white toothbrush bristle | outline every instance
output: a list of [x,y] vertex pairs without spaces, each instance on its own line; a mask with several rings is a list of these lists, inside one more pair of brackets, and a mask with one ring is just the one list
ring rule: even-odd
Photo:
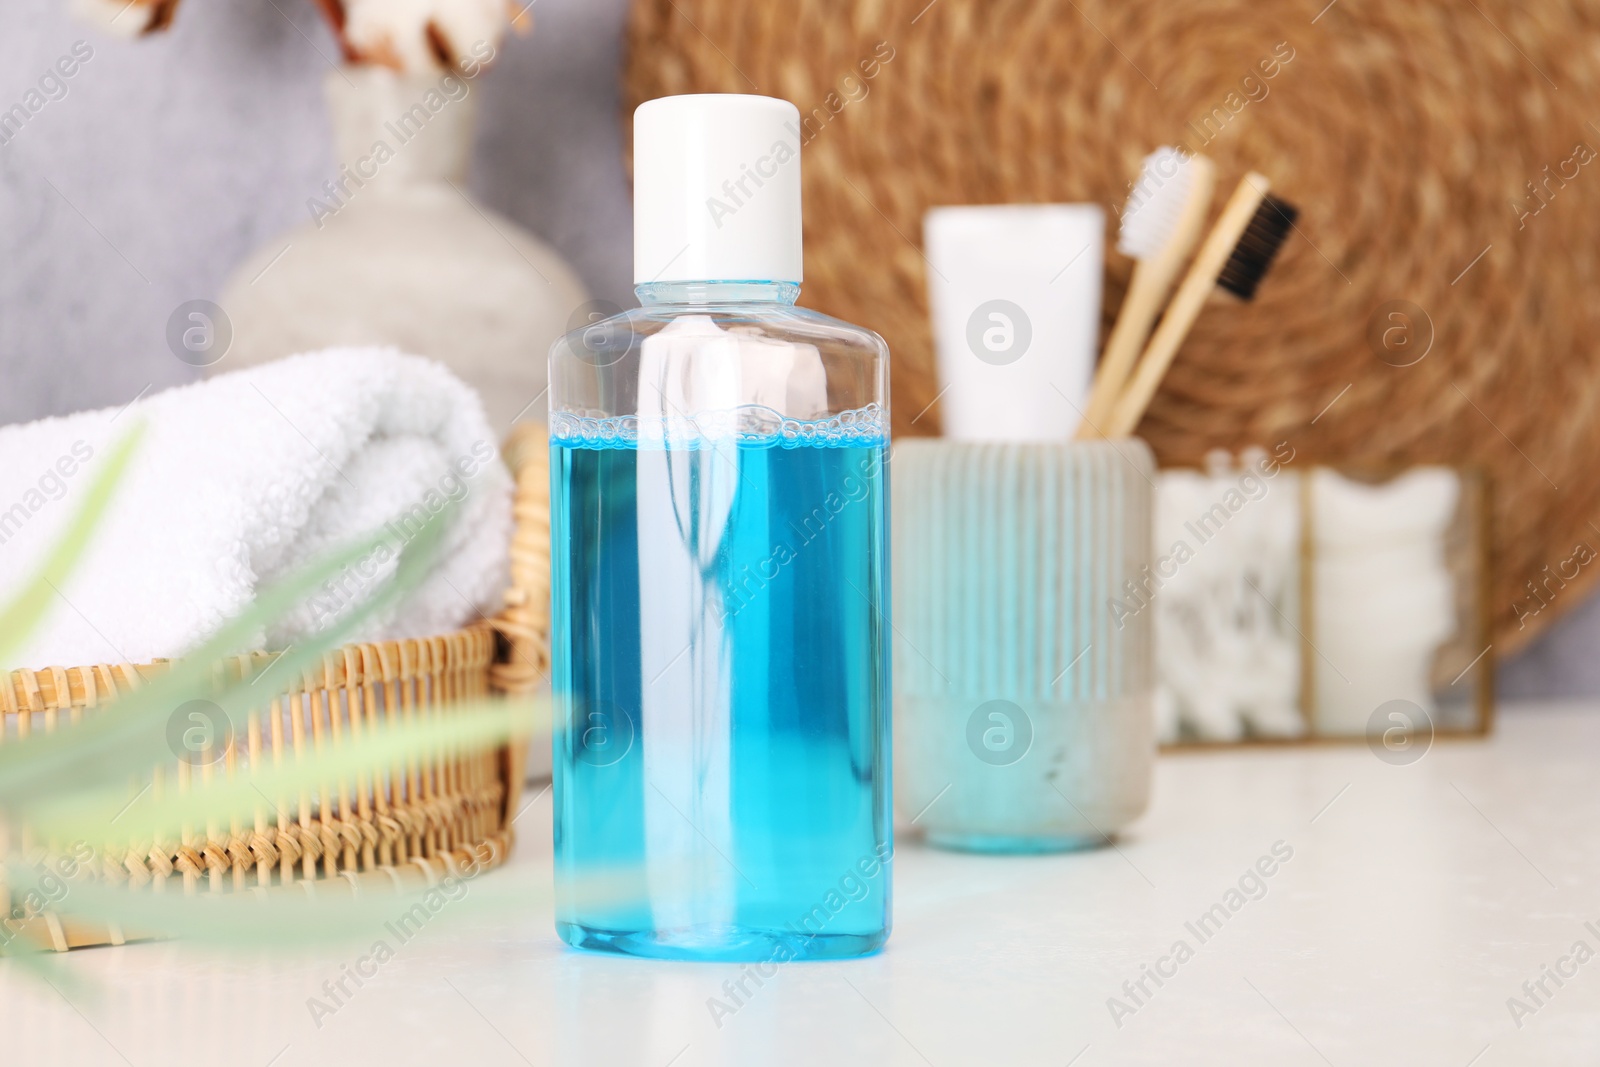
[[1170,238],[1177,227],[1193,180],[1193,167],[1187,155],[1170,146],[1163,146],[1145,158],[1140,173],[1121,216],[1118,251],[1131,258],[1146,259],[1155,256]]

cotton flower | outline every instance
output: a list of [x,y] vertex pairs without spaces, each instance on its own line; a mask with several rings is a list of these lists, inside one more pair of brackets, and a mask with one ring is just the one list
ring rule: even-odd
[[[314,0],[333,28],[347,62],[382,65],[406,74],[426,74],[453,69],[474,76],[492,61],[508,26],[524,33],[532,24],[527,10],[533,5],[513,0]],[[75,15],[110,32],[129,37],[165,30],[170,24],[180,0],[70,0]]]
[[408,74],[428,73],[444,69],[477,69],[493,58],[507,26],[524,18],[504,0],[346,0],[343,34],[354,59],[384,65]]
[[76,16],[109,32],[128,37],[157,32],[169,26],[179,0],[72,0],[72,10]]

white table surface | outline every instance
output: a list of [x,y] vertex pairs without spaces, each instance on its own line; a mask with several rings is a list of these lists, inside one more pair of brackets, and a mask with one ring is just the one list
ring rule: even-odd
[[[572,952],[555,939],[547,897],[508,917],[467,916],[407,944],[334,1015],[314,1023],[306,1001],[360,953],[365,937],[316,957],[227,959],[168,942],[74,951],[65,966],[100,990],[72,1000],[0,963],[0,1064],[268,1065],[353,1064],[891,1065],[1318,1064],[1469,1066],[1600,1063],[1600,958],[1591,959],[1517,1026],[1506,1001],[1581,940],[1600,952],[1600,871],[1600,706],[1507,709],[1492,740],[1440,742],[1413,766],[1386,766],[1362,746],[1228,751],[1162,758],[1151,810],[1111,849],[1049,857],[991,858],[942,853],[903,840],[897,854],[894,934],[882,955],[858,961],[786,965],[718,1028],[706,1003],[739,968],[644,961]],[[1294,855],[1203,945],[1187,928],[1280,840]],[[1182,937],[1195,951],[1119,1028],[1106,1002]],[[548,794],[518,821],[522,837],[510,876],[543,879],[549,868]]]

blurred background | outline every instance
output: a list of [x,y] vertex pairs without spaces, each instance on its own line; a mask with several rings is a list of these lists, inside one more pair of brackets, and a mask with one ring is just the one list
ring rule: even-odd
[[[20,422],[87,408],[123,406],[144,393],[200,377],[203,369],[175,356],[167,332],[175,309],[192,300],[217,300],[246,261],[292,274],[292,241],[273,243],[313,219],[307,207],[339,173],[324,83],[339,61],[339,45],[310,0],[252,0],[184,4],[168,31],[138,40],[119,40],[74,17],[62,0],[20,0],[0,15],[0,108],[21,100],[80,40],[92,48],[58,97],[49,99],[0,146],[0,224],[8,242],[0,273],[0,355],[4,369],[0,422]],[[569,265],[584,293],[569,298],[571,322],[589,321],[588,307],[631,306],[631,222],[623,134],[631,100],[625,95],[629,6],[624,0],[542,0],[528,7],[533,33],[507,36],[492,70],[472,85],[480,110],[465,187],[478,202],[539,238]],[[1501,666],[1498,688],[1502,698],[1555,698],[1600,695],[1600,605],[1576,595],[1557,598],[1540,622],[1561,618]],[[703,87],[707,76],[679,69],[676,53],[682,39],[727,62],[717,89],[738,91],[760,70],[734,47],[723,48],[672,5],[650,4],[633,46],[663,50],[632,83],[644,90],[676,80]],[[1070,28],[1134,84],[1161,61],[1149,41],[1128,38],[1114,55],[1095,34],[1108,27],[1075,22]],[[1305,80],[1329,78],[1314,41],[1345,13],[1318,14],[1309,6],[1293,28]],[[957,64],[946,71],[948,92],[981,100],[1006,95],[989,72]],[[1533,185],[1545,164],[1564,160],[1580,130],[1553,140],[1549,156],[1518,161]],[[892,106],[886,90],[839,112],[839,123],[873,123],[872,108]],[[1160,78],[1199,100],[1210,90],[1177,72]],[[1323,159],[1341,156],[1340,128],[1328,128]],[[896,340],[862,303],[852,317]],[[1559,194],[1568,201],[1600,195],[1577,182]],[[652,18],[682,20],[652,39]],[[1555,77],[1513,43],[1541,79]],[[1123,190],[1105,190],[1108,214]],[[932,172],[953,164],[942,158],[925,161]],[[1536,108],[1524,85],[1518,107]],[[1426,211],[1410,203],[1393,206],[1397,213]],[[543,261],[513,247],[537,271]],[[530,349],[524,359],[542,363],[544,352]],[[1478,131],[1480,145],[1493,142],[1493,131]],[[834,157],[818,156],[819,168],[835,167]],[[1282,122],[1300,120],[1286,104]],[[1426,127],[1422,110],[1406,119]]]

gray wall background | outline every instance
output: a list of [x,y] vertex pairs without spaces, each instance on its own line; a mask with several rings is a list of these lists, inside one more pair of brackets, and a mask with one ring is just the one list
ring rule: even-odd
[[[71,19],[66,0],[7,0],[0,12],[0,112],[9,108],[80,39],[95,49],[60,100],[50,102],[0,153],[0,424],[127,402],[145,389],[180,384],[196,374],[167,350],[164,330],[170,312],[184,300],[215,297],[228,273],[246,254],[307,217],[304,203],[334,171],[321,85],[338,50],[308,0],[187,0],[171,32],[139,41],[115,40]],[[631,304],[629,196],[623,168],[618,81],[626,0],[537,0],[533,36],[509,39],[494,70],[476,85],[484,107],[471,187],[483,201],[551,242],[576,267],[594,297]],[[1500,688],[1505,697],[1600,696],[1600,601],[1589,601],[1522,655],[1503,665]]]

